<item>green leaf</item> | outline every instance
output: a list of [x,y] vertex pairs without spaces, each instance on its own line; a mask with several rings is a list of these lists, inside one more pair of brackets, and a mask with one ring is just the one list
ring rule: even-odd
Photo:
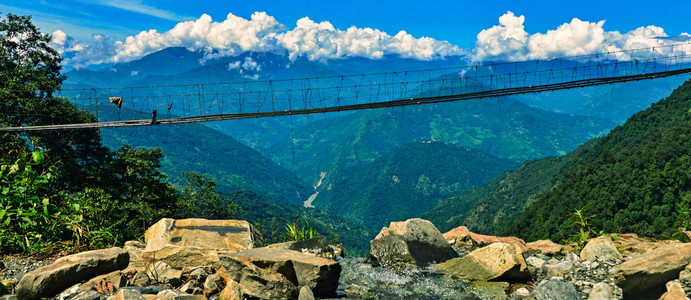
[[32,154],[32,160],[38,164],[39,164],[43,163],[44,159],[44,158],[43,154],[37,151],[33,151]]

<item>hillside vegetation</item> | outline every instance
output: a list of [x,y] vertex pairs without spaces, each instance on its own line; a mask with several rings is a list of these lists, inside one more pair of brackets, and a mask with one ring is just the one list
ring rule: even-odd
[[578,227],[570,213],[580,210],[594,228],[608,232],[632,232],[647,236],[671,235],[678,230],[688,228],[691,220],[691,113],[691,81],[687,81],[668,97],[654,104],[649,108],[632,116],[624,125],[616,128],[608,135],[595,141],[591,147],[578,154],[564,170],[555,185],[531,205],[505,232],[522,236],[529,240],[547,238],[558,239],[574,233]]
[[364,165],[353,173],[342,177],[323,189],[316,198],[314,205],[324,208],[339,215],[360,220],[372,228],[380,228],[387,225],[392,221],[402,221],[415,216],[433,207],[438,200],[461,192],[481,184],[503,171],[515,168],[518,164],[513,161],[498,158],[481,151],[437,142],[416,142],[403,145]]

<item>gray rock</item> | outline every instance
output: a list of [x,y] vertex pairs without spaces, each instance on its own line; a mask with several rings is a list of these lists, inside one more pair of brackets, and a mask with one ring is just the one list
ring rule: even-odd
[[141,293],[140,294],[137,290],[127,289],[121,289],[114,295],[107,298],[109,300],[145,300]]
[[157,261],[153,265],[147,272],[148,276],[152,281],[165,284],[176,285],[180,283],[182,275],[182,271],[180,270],[174,269],[169,265],[163,262]]
[[80,292],[73,297],[68,299],[71,300],[100,300],[102,296],[101,294],[95,291],[91,290],[88,291]]
[[485,299],[498,300],[509,299],[505,291],[509,287],[509,283],[503,282],[491,282],[477,281],[472,283],[472,288],[473,294],[477,295],[481,299]]
[[542,268],[544,276],[549,277],[562,277],[566,274],[570,273],[574,266],[573,262],[566,260],[555,263],[542,265],[544,266]]
[[613,298],[613,292],[611,287],[607,284],[603,282],[600,282],[595,284],[589,294],[588,300],[608,300]]
[[653,250],[623,263],[619,266],[615,273],[615,283],[622,288],[625,298],[631,297],[654,298],[659,297],[665,290],[665,284],[670,281],[678,278],[682,270],[691,263],[691,243],[685,243],[683,244],[674,244]]
[[251,297],[265,298],[282,297],[298,297],[298,287],[308,286],[313,292],[316,297],[324,298],[333,296],[337,288],[341,270],[341,266],[335,261],[290,250],[269,248],[255,248],[239,252],[219,256],[223,265],[232,278],[226,278],[227,282],[233,280],[239,283],[242,293]]
[[57,260],[52,264],[35,270],[24,275],[16,289],[18,299],[34,299],[53,296],[71,286],[79,282],[83,282],[96,276],[125,268],[129,262],[129,254],[124,249],[118,248],[110,248],[101,250],[89,251],[64,257]]
[[425,266],[429,264],[443,262],[453,258],[458,257],[458,255],[444,238],[440,231],[430,222],[422,219],[417,218],[415,219],[410,219],[404,222],[391,222],[389,227],[384,227],[371,243],[370,252],[370,258],[373,264],[400,270],[416,266]]
[[532,276],[533,275],[538,274],[541,270],[545,262],[544,260],[534,256],[531,256],[526,259],[526,261],[529,270]]
[[300,289],[299,293],[298,300],[315,300],[314,294],[310,288],[306,286],[304,286]]
[[525,300],[532,299],[530,291],[524,287],[518,288],[515,292],[510,295],[510,299],[515,300]]
[[143,295],[146,294],[157,294],[165,290],[172,289],[168,286],[153,285],[151,286],[140,287],[138,286],[134,286],[124,287],[120,289],[122,290],[127,289],[131,290],[135,290],[139,292],[139,293]]
[[220,275],[216,274],[212,274],[207,277],[203,285],[203,289],[213,291],[218,291],[220,287],[219,286],[219,282],[223,282],[221,281],[223,280]]
[[554,280],[553,279],[542,282],[533,292],[534,297],[538,300],[552,300],[556,299],[565,300],[581,300],[581,298],[573,284],[569,282],[565,282],[558,280]]

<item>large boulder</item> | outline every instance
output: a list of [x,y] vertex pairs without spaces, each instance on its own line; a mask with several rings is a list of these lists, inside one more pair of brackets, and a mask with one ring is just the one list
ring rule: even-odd
[[610,237],[606,236],[600,236],[592,239],[585,245],[580,254],[581,259],[587,261],[594,261],[598,259],[614,259],[623,260],[623,258],[616,248]]
[[513,244],[521,248],[521,250],[526,251],[527,249],[526,243],[522,239],[515,237],[502,237],[479,234],[471,232],[466,226],[459,226],[443,234],[444,237],[448,242],[457,246],[470,246],[483,247],[490,244],[500,242],[509,244]]
[[157,261],[162,261],[174,268],[180,269],[186,266],[196,266],[211,265],[215,267],[221,267],[218,258],[218,253],[231,253],[262,246],[261,235],[248,221],[239,220],[172,219],[164,218],[149,228],[145,234],[146,248],[140,253],[145,264]]
[[340,266],[336,261],[305,254],[291,250],[271,248],[255,248],[230,254],[221,254],[220,259],[228,275],[227,281],[232,280],[239,283],[242,293],[247,296],[260,298],[291,297],[297,297],[301,287],[306,286],[311,289],[315,296],[321,298],[334,296],[337,288],[341,270]]
[[671,281],[666,284],[666,291],[660,298],[660,300],[689,300],[679,280],[673,280],[675,281]]
[[24,275],[16,288],[16,292],[18,299],[36,299],[52,297],[69,287],[77,283],[83,282],[100,275],[123,269],[129,264],[129,255],[127,251],[121,248],[110,248],[101,250],[89,251],[63,257],[57,260],[53,264],[39,268]]
[[429,221],[417,218],[401,222],[391,222],[389,227],[384,227],[371,243],[370,254],[370,258],[373,264],[395,269],[403,269],[414,266],[425,266],[429,264],[442,262],[459,256],[444,238],[440,231]]
[[660,296],[665,290],[666,283],[679,277],[680,273],[691,261],[691,244],[687,243],[683,244],[674,244],[655,249],[621,264],[615,273],[615,283],[622,288],[625,298],[634,298],[639,297],[652,299]]
[[618,251],[622,254],[626,256],[637,256],[658,248],[665,247],[671,244],[677,244],[680,242],[676,240],[665,240],[657,241],[653,239],[649,238],[640,237],[635,234],[618,234],[613,242]]
[[523,252],[517,245],[502,243],[493,243],[488,246],[475,250],[466,256],[452,259],[437,265],[444,273],[463,279],[478,281],[484,281],[495,280],[513,282],[523,282],[530,279],[530,273],[523,257]]
[[527,248],[531,251],[536,253],[540,253],[546,255],[553,256],[560,253],[564,252],[564,246],[556,243],[550,240],[537,240],[539,241],[530,242],[526,244]]

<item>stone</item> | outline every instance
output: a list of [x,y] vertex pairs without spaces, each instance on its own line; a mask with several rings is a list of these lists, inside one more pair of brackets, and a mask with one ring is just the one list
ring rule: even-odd
[[152,281],[164,284],[177,285],[180,283],[182,276],[182,270],[175,269],[170,266],[164,262],[158,261],[153,264],[151,268],[147,270],[147,275]]
[[531,299],[531,295],[530,291],[526,288],[524,287],[520,287],[522,288],[518,288],[515,292],[511,294],[511,299]]
[[532,242],[526,244],[527,248],[531,251],[536,253],[540,253],[544,255],[555,256],[553,255],[560,254],[564,250],[564,246],[553,242],[550,240],[540,240]]
[[680,272],[679,276],[679,280],[683,283],[688,285],[691,284],[691,264],[689,265],[687,265],[684,270]]
[[150,281],[151,281],[149,277],[146,273],[145,271],[134,271],[137,272],[133,274],[131,278],[128,279],[128,286],[144,286],[149,285]]
[[542,269],[544,277],[562,277],[566,274],[570,273],[574,266],[573,262],[566,260],[562,261],[555,263],[545,264]]
[[673,244],[655,249],[625,262],[620,265],[615,273],[615,283],[622,288],[625,297],[635,297],[656,298],[664,292],[666,282],[678,278],[680,273],[691,261],[691,244],[687,243],[681,244]]
[[243,294],[242,294],[240,285],[235,281],[231,280],[221,292],[219,296],[219,300],[240,300],[243,298]]
[[77,291],[80,292],[84,291],[93,290],[100,292],[104,291],[104,289],[111,285],[112,289],[111,293],[120,288],[126,286],[127,282],[127,278],[123,275],[122,271],[118,270],[110,273],[94,277],[85,283],[80,286]]
[[156,285],[153,285],[149,286],[142,287],[136,286],[130,286],[121,288],[121,290],[124,289],[129,289],[138,291],[139,293],[143,295],[150,294],[157,294],[165,290],[171,289],[171,288],[167,286]]
[[141,271],[145,270],[145,263],[142,257],[142,253],[144,249],[143,243],[136,241],[127,241],[124,248],[128,253],[130,257],[129,266],[128,264],[127,269],[132,269],[136,270]]
[[535,288],[533,292],[533,296],[538,300],[551,300],[555,299],[566,300],[581,300],[581,298],[575,287],[573,283],[557,280],[551,279],[543,282],[539,284],[537,288]]
[[96,291],[92,290],[88,290],[90,291],[85,291],[78,293],[74,296],[68,299],[73,300],[100,300],[102,295]]
[[618,234],[614,240],[613,238],[613,242],[617,249],[620,253],[626,256],[637,256],[661,247],[665,247],[669,245],[679,243],[679,241],[674,240],[670,240],[656,241],[650,238],[643,238],[639,237],[635,234]]
[[131,289],[121,289],[114,295],[107,298],[107,300],[143,300],[145,299],[139,291]]
[[675,280],[667,282],[666,287],[666,292],[658,299],[663,300],[687,300],[689,299],[686,295],[684,290],[679,280]]
[[317,236],[317,237],[310,239],[302,241],[294,241],[281,243],[271,244],[265,247],[270,248],[275,248],[286,249],[290,250],[299,251],[305,254],[312,255],[330,259],[334,259],[337,257],[342,255],[342,249],[336,246],[329,245],[325,237],[321,236]]
[[527,251],[526,243],[522,239],[515,237],[501,237],[479,234],[469,231],[466,226],[459,226],[443,234],[445,239],[456,246],[460,246],[467,245],[465,246],[483,247],[490,244],[498,242],[513,244],[521,248],[522,251]]
[[543,265],[546,264],[544,260],[534,256],[531,256],[525,259],[529,269],[530,273],[534,275],[539,273],[542,269]]
[[472,283],[471,288],[472,292],[480,298],[483,299],[494,299],[492,300],[509,299],[505,291],[509,288],[509,283],[505,282],[494,282],[476,281]]
[[218,253],[231,253],[262,246],[261,234],[249,222],[241,220],[173,219],[165,218],[148,228],[145,234],[146,247],[141,255],[146,264],[155,261],[162,261],[177,269],[181,269],[186,266],[198,266],[211,265],[217,268],[221,266],[218,260]]
[[218,274],[214,274],[207,276],[203,284],[203,286],[204,294],[207,295],[214,294],[218,292],[223,288],[220,287],[224,286],[224,281],[220,275]]
[[57,260],[53,264],[39,268],[24,275],[16,288],[17,297],[21,300],[26,299],[34,299],[46,297],[51,297],[73,285],[90,279],[96,276],[118,270],[124,269],[129,264],[129,254],[123,248],[112,248],[85,252],[63,257]]
[[417,218],[407,220],[403,222],[391,222],[389,227],[384,227],[371,243],[370,252],[370,258],[373,264],[400,270],[415,266],[422,267],[430,264],[443,262],[452,258],[458,257],[458,255],[448,243],[436,227],[429,221]]
[[613,259],[623,260],[623,256],[619,253],[614,244],[609,236],[602,236],[595,238],[591,239],[584,247],[580,253],[581,260],[591,261],[595,261],[599,258],[612,260]]
[[[268,248],[255,248],[220,256],[225,268],[232,278],[239,283],[242,288],[242,293],[251,297],[266,298],[272,298],[273,293],[283,290],[285,297],[289,295],[298,296],[298,287],[308,286],[313,292],[315,296],[321,298],[334,296],[337,288],[341,270],[341,266],[333,260],[307,255],[291,250]],[[279,289],[275,291],[268,290],[272,285],[276,285]],[[269,285],[265,284],[266,281],[273,282]]]
[[588,300],[606,300],[613,299],[613,292],[611,287],[607,284],[603,282],[595,283],[589,295]]
[[495,280],[513,282],[523,282],[530,279],[530,273],[523,257],[523,253],[518,246],[504,243],[494,243],[484,247],[473,251],[465,257],[452,259],[436,265],[445,273],[463,279],[478,281],[484,281]]
[[303,286],[299,291],[299,293],[298,300],[315,300],[314,294],[313,293],[311,289],[307,286]]

